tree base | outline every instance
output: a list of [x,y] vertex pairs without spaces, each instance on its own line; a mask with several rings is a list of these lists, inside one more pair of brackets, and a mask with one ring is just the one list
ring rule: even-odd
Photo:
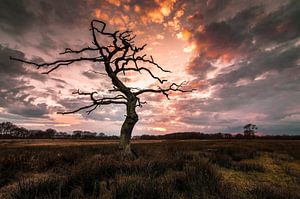
[[125,147],[121,146],[119,147],[122,157],[123,157],[127,159],[136,159],[138,158],[138,154],[133,150],[132,149],[130,145],[130,144],[126,145]]

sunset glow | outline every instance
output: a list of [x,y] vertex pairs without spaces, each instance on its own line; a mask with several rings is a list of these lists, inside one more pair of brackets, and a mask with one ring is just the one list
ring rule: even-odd
[[[88,116],[85,111],[72,115],[60,115],[55,112],[66,110],[71,110],[86,105],[89,99],[72,95],[73,91],[79,89],[86,92],[97,91],[99,96],[111,96],[108,90],[112,88],[110,79],[101,73],[105,72],[103,65],[89,62],[82,62],[61,67],[49,75],[43,75],[44,67],[38,70],[32,66],[9,60],[11,56],[38,62],[51,61],[70,56],[58,54],[67,48],[78,49],[89,46],[93,46],[90,25],[92,19],[105,20],[109,31],[124,30],[131,30],[137,35],[135,39],[136,46],[147,44],[143,52],[149,60],[151,55],[160,66],[173,73],[165,73],[152,66],[148,66],[154,74],[169,81],[162,85],[147,73],[127,72],[126,76],[118,74],[127,86],[138,88],[155,88],[168,85],[172,82],[180,83],[186,81],[185,89],[196,89],[191,93],[170,93],[170,101],[162,94],[146,94],[141,97],[141,101],[147,101],[142,108],[138,108],[139,120],[132,135],[151,134],[161,134],[184,131],[198,131],[210,133],[223,132],[240,132],[244,124],[251,123],[257,124],[261,133],[268,134],[295,134],[300,132],[300,85],[300,63],[299,54],[300,34],[297,1],[289,0],[267,1],[225,1],[221,3],[216,0],[151,0],[147,1],[127,0],[90,0],[86,1],[24,1],[0,4],[0,121],[10,121],[26,128],[53,128],[65,131],[80,129],[118,135],[126,113],[124,105],[102,106]],[[109,44],[110,39],[102,37],[101,42]]]

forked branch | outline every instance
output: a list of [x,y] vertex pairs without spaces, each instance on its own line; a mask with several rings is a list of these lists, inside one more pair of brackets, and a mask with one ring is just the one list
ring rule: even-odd
[[123,95],[117,95],[113,97],[107,97],[97,98],[94,96],[98,93],[96,92],[82,92],[78,90],[74,92],[71,94],[75,94],[83,96],[89,96],[91,101],[92,101],[92,104],[85,106],[79,108],[71,111],[62,112],[58,112],[58,114],[63,114],[63,115],[67,114],[71,114],[84,110],[89,109],[85,112],[88,114],[89,114],[97,108],[103,105],[116,104],[125,104],[126,106],[127,101],[126,97]]
[[169,97],[169,95],[171,91],[184,92],[184,93],[187,92],[191,92],[195,90],[196,89],[185,90],[182,88],[186,83],[187,82],[183,82],[180,84],[173,83],[167,88],[158,87],[158,89],[141,89],[141,90],[134,93],[136,96],[146,93],[161,93],[165,95],[167,99],[171,99]]
[[[66,48],[61,54],[63,55],[67,54],[68,55],[78,56],[80,57],[60,59],[52,62],[38,63],[17,58],[10,57],[10,59],[35,66],[39,69],[46,67],[48,70],[42,74],[48,74],[62,66],[67,66],[78,62],[87,61],[99,64],[99,67],[104,67],[105,71],[104,73],[95,71],[91,71],[102,75],[106,75],[110,78],[113,85],[113,89],[108,91],[117,93],[117,95],[112,97],[97,97],[97,92],[82,92],[78,90],[72,93],[82,96],[89,96],[91,104],[79,108],[72,111],[62,112],[58,112],[61,114],[69,114],[78,112],[85,109],[88,114],[90,113],[100,106],[112,104],[124,104],[128,106],[130,104],[136,104],[133,106],[141,106],[146,102],[142,102],[138,96],[144,93],[163,93],[169,100],[169,93],[173,91],[184,92],[191,92],[194,90],[184,90],[182,87],[184,83],[178,84],[172,83],[169,87],[165,88],[159,86],[158,89],[145,89],[131,88],[125,85],[118,76],[119,72],[125,74],[129,71],[140,73],[145,72],[149,74],[153,79],[157,80],[162,84],[168,81],[155,75],[149,67],[145,65],[151,65],[163,72],[170,73],[171,71],[162,68],[159,64],[155,62],[152,56],[148,57],[145,55],[138,55],[146,46],[146,44],[139,47],[135,45],[134,40],[136,37],[131,30],[110,32],[106,31],[106,23],[99,20],[92,20],[91,22],[92,42],[93,46],[88,46],[78,50],[74,50],[70,48]],[[104,46],[98,38],[99,35],[104,36],[111,40],[110,44]],[[98,53],[98,56],[90,57],[83,52],[89,52]],[[139,65],[143,63],[143,67]]]

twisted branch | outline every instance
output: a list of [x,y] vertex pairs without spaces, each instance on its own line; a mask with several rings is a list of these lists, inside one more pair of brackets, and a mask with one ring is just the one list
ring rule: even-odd
[[78,58],[70,59],[57,60],[53,62],[37,63],[20,59],[16,58],[10,56],[10,60],[13,60],[28,64],[33,65],[37,67],[37,69],[40,69],[42,67],[52,67],[51,69],[47,71],[42,73],[43,74],[48,74],[57,69],[61,66],[66,66],[76,62],[83,61],[101,62],[105,61],[104,60],[99,58],[93,57],[92,58],[86,57],[82,57]]
[[[136,37],[131,30],[110,32],[106,31],[106,23],[99,20],[91,20],[90,28],[92,35],[92,47],[88,46],[78,50],[74,50],[70,48],[66,48],[65,51],[60,53],[61,55],[68,54],[77,55],[88,51],[97,52],[99,55],[95,57],[83,57],[60,59],[52,62],[38,63],[17,58],[10,57],[10,59],[35,66],[39,69],[43,67],[51,68],[41,74],[48,74],[62,66],[66,66],[77,62],[86,61],[95,62],[104,65],[105,73],[94,71],[91,72],[103,75],[107,75],[111,80],[114,88],[108,91],[113,92],[122,93],[112,97],[105,97],[97,98],[97,92],[82,92],[78,90],[72,93],[82,96],[89,96],[92,103],[90,105],[84,106],[74,110],[65,112],[57,112],[60,114],[69,114],[78,112],[85,109],[88,115],[89,114],[100,106],[112,104],[123,104],[127,105],[131,102],[137,102],[136,106],[141,106],[146,102],[142,102],[138,96],[144,93],[152,92],[155,93],[163,93],[169,100],[169,92],[175,91],[182,92],[191,92],[194,90],[186,90],[182,89],[184,82],[178,85],[178,84],[173,83],[167,88],[158,87],[158,89],[146,89],[132,88],[128,87],[118,78],[118,74],[122,72],[125,75],[127,71],[132,71],[142,73],[142,71],[146,71],[152,78],[158,80],[162,84],[167,81],[157,76],[147,67],[141,67],[138,65],[142,63],[154,66],[163,72],[170,73],[171,71],[163,69],[161,66],[154,61],[153,57],[147,58],[146,54],[142,55],[138,55],[146,46],[146,44],[139,47],[135,46],[134,40]],[[98,40],[98,34],[113,39],[109,45],[102,45],[101,41]],[[131,62],[135,66],[129,66]]]
[[141,89],[141,90],[134,93],[135,96],[142,95],[140,94],[147,93],[161,93],[165,95],[167,99],[171,99],[169,97],[169,92],[172,91],[185,92],[183,93],[187,92],[191,92],[197,90],[195,89],[185,90],[181,88],[186,84],[186,82],[182,82],[181,84],[172,83],[168,88],[162,88],[158,86],[158,89]]
[[104,97],[96,99],[94,95],[98,94],[96,93],[98,92],[82,92],[78,90],[71,93],[74,94],[85,96],[89,96],[91,101],[94,102],[91,104],[71,111],[61,112],[56,112],[59,114],[64,114],[62,115],[68,114],[72,114],[78,112],[82,110],[88,109],[90,109],[85,112],[88,114],[89,114],[96,109],[96,108],[102,106],[100,105],[118,104],[127,104],[127,98],[123,95],[119,95],[112,97]]

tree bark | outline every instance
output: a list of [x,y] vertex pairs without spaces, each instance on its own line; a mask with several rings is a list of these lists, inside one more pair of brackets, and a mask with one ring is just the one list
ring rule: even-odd
[[128,101],[127,106],[127,115],[125,120],[121,128],[120,143],[120,148],[124,153],[128,155],[132,155],[136,156],[136,154],[132,151],[130,142],[133,129],[138,120],[138,116],[135,109],[136,109],[136,103],[137,101],[135,97],[133,100]]

